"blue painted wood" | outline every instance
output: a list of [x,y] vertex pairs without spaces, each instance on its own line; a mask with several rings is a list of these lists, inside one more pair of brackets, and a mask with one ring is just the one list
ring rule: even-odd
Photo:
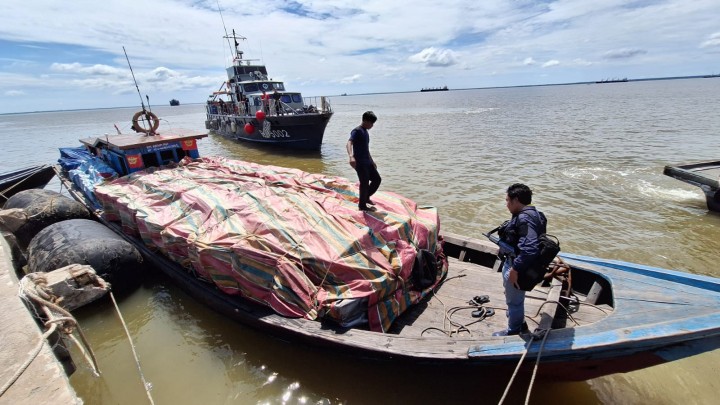
[[[542,354],[543,361],[558,362],[582,359],[614,358],[637,353],[650,353],[662,357],[666,361],[720,348],[720,280],[710,277],[651,267],[637,264],[570,254],[562,254],[563,259],[575,269],[601,274],[612,285],[614,312],[606,318],[591,325],[552,330],[545,343]],[[515,358],[523,353],[528,343],[517,337],[509,337],[502,343],[470,346],[467,356],[474,359],[505,358]],[[536,357],[540,346],[540,342],[533,342],[528,348],[528,356]]]

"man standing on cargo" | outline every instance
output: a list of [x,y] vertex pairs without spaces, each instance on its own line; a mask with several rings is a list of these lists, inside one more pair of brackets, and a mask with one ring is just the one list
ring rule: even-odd
[[368,207],[368,205],[376,205],[369,199],[378,189],[381,182],[381,178],[377,170],[377,167],[370,154],[369,147],[369,143],[370,139],[368,130],[372,128],[377,120],[376,115],[371,111],[366,111],[362,116],[362,121],[361,125],[352,130],[346,146],[350,165],[356,170],[359,180],[359,209],[363,211],[374,211],[375,207]]
[[532,190],[524,184],[517,183],[512,185],[507,189],[506,202],[507,209],[512,215],[511,220],[499,231],[501,240],[511,246],[514,250],[514,254],[510,254],[505,258],[502,275],[507,307],[508,329],[493,333],[493,336],[508,336],[528,332],[528,327],[524,319],[524,307],[525,291],[520,288],[518,281],[519,272],[524,272],[533,265],[540,255],[540,243],[539,236],[546,232],[547,221],[544,214],[531,205],[532,199]]

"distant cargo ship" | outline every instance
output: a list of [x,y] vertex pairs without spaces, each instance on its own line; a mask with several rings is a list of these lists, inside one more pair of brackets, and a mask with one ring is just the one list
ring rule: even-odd
[[180,105],[180,102],[176,99],[171,99],[170,101],[170,105],[172,106],[176,106]]
[[626,78],[621,79],[615,78],[613,79],[605,79],[598,81],[594,82],[597,83],[613,83],[624,82],[628,82],[628,79]]
[[448,87],[446,86],[442,87],[434,88],[422,88],[421,91],[422,92],[442,91],[448,91]]

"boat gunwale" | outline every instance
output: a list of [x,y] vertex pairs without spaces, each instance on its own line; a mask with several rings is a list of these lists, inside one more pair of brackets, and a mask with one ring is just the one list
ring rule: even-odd
[[[386,334],[359,329],[345,328],[323,322],[298,318],[287,318],[276,314],[270,309],[245,299],[224,294],[215,287],[191,275],[178,264],[152,251],[139,240],[124,233],[119,225],[102,219],[101,210],[90,209],[97,219],[130,242],[172,279],[179,282],[179,286],[194,298],[243,324],[269,332],[279,338],[287,337],[304,342],[316,347],[333,347],[341,351],[376,359],[402,359],[430,363],[467,363],[473,365],[499,364],[514,361],[525,351],[526,340],[519,336],[513,336],[501,338],[488,336],[448,338],[443,336],[429,336],[421,337]],[[547,362],[564,362],[569,359],[584,358],[617,358],[620,353],[631,354],[707,337],[720,336],[720,327],[708,329],[699,327],[680,334],[668,328],[665,334],[645,334],[635,339],[603,339],[608,343],[599,345],[596,338],[606,335],[611,337],[618,334],[619,328],[601,328],[618,313],[616,309],[606,317],[591,324],[552,330],[542,352],[543,360]],[[574,265],[579,269],[600,275],[612,284],[615,275],[628,271],[610,267],[608,272],[602,272],[592,268],[601,264],[587,263],[583,265]],[[56,172],[73,196],[89,208],[86,197],[72,186],[71,182],[56,165]],[[646,324],[629,324],[634,329],[644,333],[657,329],[658,323]],[[720,325],[720,314],[699,316],[691,316],[683,320],[687,323],[694,319],[714,320]],[[459,237],[467,243],[465,247],[475,244],[493,250],[488,242],[476,239]],[[669,270],[649,268],[664,274],[690,275]],[[478,346],[492,350],[493,354],[481,355]],[[538,355],[538,350],[532,347],[528,352],[528,357],[532,358]],[[571,260],[589,257],[569,254],[562,255]],[[646,274],[633,273],[641,277],[653,277]],[[459,236],[448,234],[448,240]],[[569,343],[567,335],[574,335]],[[667,326],[678,321],[667,321]],[[704,276],[691,275],[702,280]]]

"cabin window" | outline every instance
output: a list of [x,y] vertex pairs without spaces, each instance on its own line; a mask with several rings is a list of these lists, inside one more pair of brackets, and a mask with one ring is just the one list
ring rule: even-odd
[[155,167],[160,166],[160,162],[158,162],[157,156],[155,152],[151,153],[148,153],[142,154],[142,156],[145,167]]
[[284,103],[290,103],[291,101],[291,96],[289,95],[284,95],[286,94],[282,95],[281,96],[281,101]]
[[251,84],[244,84],[243,86],[245,90],[246,93],[258,92],[258,85],[254,83]]
[[302,103],[302,98],[300,94],[293,94],[292,97],[293,102]]
[[273,83],[274,87],[274,89],[281,91],[284,91],[284,87],[283,83]]
[[160,156],[163,165],[170,163],[175,161],[175,155],[172,150],[166,150],[160,152]]

